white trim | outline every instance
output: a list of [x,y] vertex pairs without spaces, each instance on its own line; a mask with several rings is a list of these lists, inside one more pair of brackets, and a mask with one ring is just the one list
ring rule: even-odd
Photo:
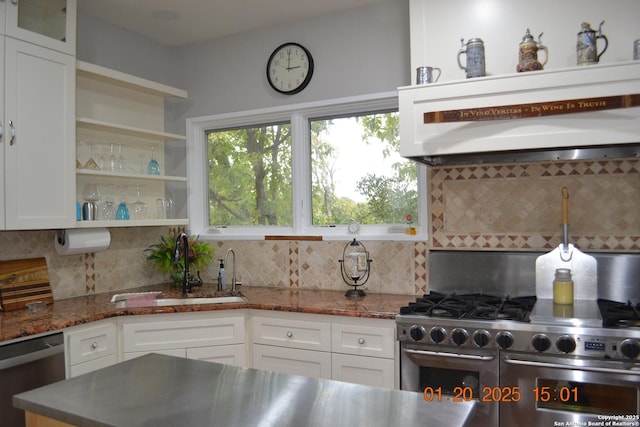
[[309,137],[308,122],[310,118],[347,114],[398,108],[398,97],[395,91],[376,94],[252,110],[199,117],[187,119],[187,153],[188,209],[190,232],[198,235],[205,240],[261,240],[270,235],[307,235],[322,236],[324,240],[348,240],[356,237],[360,240],[383,240],[422,241],[427,239],[427,218],[426,169],[425,165],[418,165],[418,178],[419,216],[422,223],[418,229],[418,234],[412,236],[399,232],[389,232],[389,226],[362,226],[359,235],[348,234],[347,226],[323,227],[311,226],[311,207],[307,206],[311,198],[311,190],[308,180],[310,173],[310,151],[309,144],[292,144],[293,214],[293,223],[291,227],[252,226],[248,227],[209,227],[208,222],[207,163],[205,132],[208,130],[286,121],[292,124],[292,140],[303,140]]

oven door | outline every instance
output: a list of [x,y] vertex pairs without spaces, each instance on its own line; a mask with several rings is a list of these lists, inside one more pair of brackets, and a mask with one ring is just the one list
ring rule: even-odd
[[[483,390],[488,387],[493,388],[498,386],[498,365],[497,352],[491,350],[452,348],[445,350],[443,346],[435,347],[417,344],[402,343],[400,361],[401,389],[423,393],[426,399],[436,401],[459,401],[478,400]],[[498,405],[493,403],[476,404],[474,415],[469,421],[469,425],[490,426],[498,426]]]
[[611,361],[567,358],[534,354],[530,355],[502,352],[500,358],[500,383],[502,389],[519,387],[521,399],[517,402],[500,403],[500,426],[542,426],[565,425],[570,421],[575,425],[588,425],[589,421],[603,423],[594,425],[612,425],[605,422],[614,420],[626,422],[630,424],[612,424],[636,426],[640,425],[640,367],[627,363]]

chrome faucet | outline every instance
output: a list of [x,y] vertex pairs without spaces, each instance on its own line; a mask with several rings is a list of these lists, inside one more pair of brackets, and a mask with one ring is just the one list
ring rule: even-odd
[[187,297],[190,291],[192,286],[202,286],[202,282],[199,271],[196,272],[197,278],[191,280],[189,272],[189,257],[188,236],[182,232],[176,237],[176,244],[173,261],[176,265],[180,260],[180,248],[182,243],[184,258],[184,267],[182,289],[182,293],[183,297]]
[[231,290],[232,294],[235,294],[236,290],[236,257],[235,253],[233,249],[229,248],[226,252],[224,258],[224,265],[226,266],[228,265],[227,260],[228,256],[230,253],[233,255],[232,260],[233,274],[232,272],[231,286],[232,286]]

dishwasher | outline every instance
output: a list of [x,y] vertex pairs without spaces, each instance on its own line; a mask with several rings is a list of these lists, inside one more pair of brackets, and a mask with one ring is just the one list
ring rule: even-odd
[[64,341],[62,331],[54,333],[5,343],[0,345],[0,411],[3,427],[25,426],[25,420],[24,411],[13,407],[13,395],[65,379]]

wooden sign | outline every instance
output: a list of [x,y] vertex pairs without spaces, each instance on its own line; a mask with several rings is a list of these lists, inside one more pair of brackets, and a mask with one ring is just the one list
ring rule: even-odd
[[16,260],[0,261],[0,310],[9,311],[23,309],[28,302],[39,301],[53,302],[53,296],[49,281],[47,264],[45,258],[36,258],[32,259],[22,259]]
[[464,109],[429,112],[424,113],[424,124],[455,122],[500,120],[529,118],[565,114],[623,108],[635,107],[640,106],[640,94],[575,99],[560,101],[518,104],[490,107],[484,107]]

